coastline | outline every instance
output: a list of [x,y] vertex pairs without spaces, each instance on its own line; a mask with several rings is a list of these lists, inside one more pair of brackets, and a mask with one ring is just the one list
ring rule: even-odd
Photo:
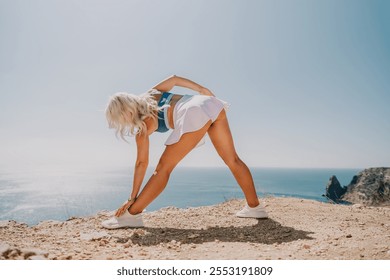
[[234,214],[244,205],[244,201],[236,199],[215,205],[183,209],[168,207],[152,212],[145,212],[144,217],[145,228],[135,229],[105,230],[99,223],[113,214],[108,211],[102,211],[93,216],[71,218],[64,222],[56,221],[44,221],[34,226],[30,226],[12,221],[0,221],[0,259],[71,259],[75,260],[90,259],[267,259],[277,260],[296,259],[302,260],[317,259],[329,260],[336,259],[358,260],[363,259],[381,259],[390,260],[390,208],[380,207],[369,207],[361,205],[339,205],[297,198],[267,197],[262,200],[269,213],[269,219],[262,220],[237,218]]
[[[14,220],[26,223],[31,226],[36,225],[41,221],[54,219],[63,221],[73,216],[82,217],[96,214],[103,209],[113,210],[117,208],[129,194],[129,182],[133,175],[128,170],[115,168],[104,172],[92,168],[88,170],[67,170],[67,171],[47,169],[42,168],[39,172],[31,171],[23,173],[14,171],[2,176],[3,182],[0,186],[0,220]],[[206,206],[218,204],[230,199],[239,199],[244,198],[241,190],[228,168],[207,168],[177,167],[172,174],[169,184],[162,194],[148,207],[147,211],[155,211],[167,206],[173,206],[181,208]],[[292,197],[322,201],[327,201],[324,197],[325,187],[331,175],[335,174],[341,183],[346,186],[357,172],[349,169],[336,170],[320,169],[264,168],[251,168],[252,174],[259,197],[277,196],[286,197]],[[149,172],[146,177],[152,174],[152,168]]]

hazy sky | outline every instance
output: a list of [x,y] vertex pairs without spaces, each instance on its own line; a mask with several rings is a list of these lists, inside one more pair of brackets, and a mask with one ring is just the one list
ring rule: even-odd
[[[199,0],[195,1],[172,0],[158,1],[143,0],[71,1],[36,0],[30,1],[0,0],[0,166],[67,166],[132,167],[135,159],[135,144],[133,140],[128,144],[116,139],[113,131],[108,129],[103,111],[110,95],[119,91],[142,93],[167,76],[175,74],[189,78],[211,89],[218,97],[232,104],[228,114],[239,156],[251,167],[365,167],[390,166],[390,1],[329,0],[317,1],[306,0],[264,1]],[[206,145],[195,150],[182,162],[182,166],[223,166],[209,139]],[[168,135],[154,133],[151,138],[151,165],[155,165],[164,148],[163,144]],[[189,93],[176,87],[172,92]]]

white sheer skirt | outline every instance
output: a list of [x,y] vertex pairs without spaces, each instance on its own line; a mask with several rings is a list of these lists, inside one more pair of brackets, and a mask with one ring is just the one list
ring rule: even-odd
[[[176,104],[174,109],[173,116],[174,128],[167,140],[166,139],[165,145],[171,145],[178,142],[183,134],[196,131],[202,128],[210,119],[213,123],[223,109],[227,110],[229,106],[228,103],[213,96],[197,95],[184,95]],[[204,137],[198,144],[197,146],[203,145],[205,141]]]

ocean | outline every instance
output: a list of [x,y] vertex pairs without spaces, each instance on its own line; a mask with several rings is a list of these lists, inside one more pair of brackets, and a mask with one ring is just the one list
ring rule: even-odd
[[[36,224],[43,220],[65,220],[73,216],[86,216],[95,214],[102,210],[113,210],[119,207],[127,198],[131,192],[132,176],[132,170],[121,169],[106,171],[79,170],[75,171],[63,170],[49,171],[43,168],[41,171],[35,170],[28,170],[21,172],[0,171],[0,220],[14,220],[32,225]],[[163,207],[172,206],[183,208],[217,204],[233,198],[245,198],[230,171],[226,168],[194,168],[178,167],[173,172],[167,186],[161,195],[147,207],[147,211],[154,211]],[[323,201],[327,201],[323,196],[327,182],[332,175],[336,175],[342,185],[348,185],[354,175],[358,173],[361,169],[299,169],[277,168],[251,168],[257,191],[260,197],[273,196],[295,197]],[[152,174],[153,170],[149,168],[145,180]]]

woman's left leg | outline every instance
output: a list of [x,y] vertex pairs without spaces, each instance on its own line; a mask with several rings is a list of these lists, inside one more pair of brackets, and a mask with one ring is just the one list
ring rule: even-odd
[[204,127],[199,130],[182,135],[179,142],[172,145],[167,146],[160,159],[153,176],[149,180],[135,201],[129,209],[130,214],[137,214],[142,212],[164,189],[169,179],[170,174],[174,168],[199,142],[204,137],[211,124],[210,120]]

